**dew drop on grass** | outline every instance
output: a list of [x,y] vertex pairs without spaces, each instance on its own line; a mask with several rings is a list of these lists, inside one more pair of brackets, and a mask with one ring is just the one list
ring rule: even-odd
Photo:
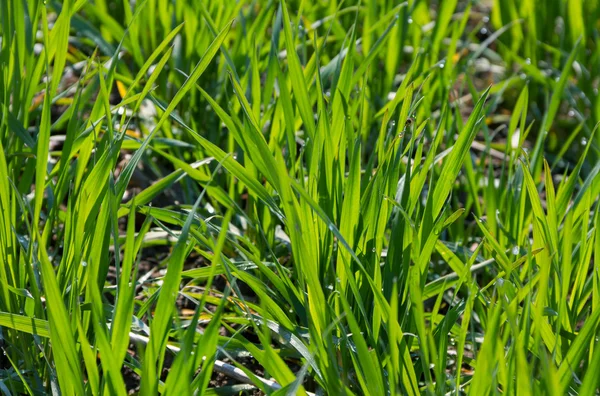
[[372,253],[376,253],[376,248],[372,248]]
[[529,65],[531,64],[531,60],[530,58],[526,58],[525,63],[525,64]]
[[584,137],[584,138],[581,139],[581,145],[586,146],[588,142],[587,140],[588,139]]
[[82,261],[81,264],[82,267],[87,267],[87,262],[86,261]]
[[520,246],[514,246],[512,249],[512,254],[514,255],[518,255],[520,250],[519,247]]
[[413,19],[412,18],[408,18],[407,22],[409,23],[407,24],[412,24],[413,23]]
[[445,62],[441,62],[439,65],[440,70],[441,69],[444,69],[445,65]]
[[575,112],[573,110],[569,110],[568,112],[568,116],[570,117],[574,117],[575,116]]
[[329,284],[327,287],[327,289],[332,290],[333,292],[334,288],[333,284]]
[[487,28],[483,27],[485,28],[482,28],[481,27],[480,32],[482,35],[486,35],[488,32]]

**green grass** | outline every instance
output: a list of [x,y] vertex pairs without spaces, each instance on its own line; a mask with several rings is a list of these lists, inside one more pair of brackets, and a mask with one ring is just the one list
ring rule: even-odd
[[0,385],[2,394],[185,394],[362,395],[469,394],[598,394],[600,361],[600,150],[598,84],[600,80],[599,3],[589,0],[467,2],[463,1],[349,2],[263,0],[217,1],[26,0],[0,2]]

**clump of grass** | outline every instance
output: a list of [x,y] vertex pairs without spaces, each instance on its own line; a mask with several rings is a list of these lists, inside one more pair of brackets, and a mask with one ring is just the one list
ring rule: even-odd
[[546,4],[495,2],[491,10],[473,2],[323,3],[272,1],[206,2],[151,0],[136,2],[113,0],[49,2],[33,1],[0,3],[0,348],[0,390],[6,394],[157,394],[370,394],[594,394],[598,391],[600,300],[597,265],[600,259],[598,118],[598,7],[579,0]]

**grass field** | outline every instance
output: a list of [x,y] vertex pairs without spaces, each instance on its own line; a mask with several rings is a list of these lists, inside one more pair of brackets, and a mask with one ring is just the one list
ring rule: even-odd
[[596,132],[600,116],[600,4],[598,0],[388,1],[194,0],[1,0],[0,13],[0,392],[7,395],[161,394],[174,395],[489,395],[592,395],[600,392],[600,134]]

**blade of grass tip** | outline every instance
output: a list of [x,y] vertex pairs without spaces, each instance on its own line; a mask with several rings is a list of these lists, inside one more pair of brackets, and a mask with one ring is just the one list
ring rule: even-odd
[[434,26],[432,45],[432,48],[430,53],[432,62],[437,62],[439,51],[442,41],[446,36],[446,31],[449,26],[457,4],[457,0],[451,0],[440,3],[440,8],[437,13],[437,19]]
[[[590,149],[593,144],[587,144],[582,154],[581,154],[576,166],[571,173],[565,183],[560,184],[557,194],[557,213],[562,216],[566,213],[568,205],[574,191],[580,172],[583,167],[588,155]],[[591,134],[589,141],[593,142],[597,132],[600,128],[600,122],[596,124]],[[559,222],[563,219],[562,218],[558,218]]]
[[156,48],[143,65],[138,72],[132,83],[130,84],[126,94],[123,99],[130,97],[133,93],[136,87],[139,83],[146,75],[146,73],[155,62],[160,54],[176,36],[180,31],[184,24],[182,23],[175,27]]
[[561,103],[563,94],[572,71],[572,67],[581,46],[581,39],[578,39],[565,64],[564,65],[560,76],[553,88],[549,106],[547,112],[545,113],[531,158],[531,170],[535,181],[539,177],[541,170],[541,166],[545,139],[549,130],[553,123]]
[[256,177],[250,174],[250,172],[228,154],[219,147],[202,136],[187,125],[178,117],[171,113],[170,117],[189,132],[190,136],[207,151],[207,154],[215,158],[225,168],[242,182],[246,186],[259,196],[262,201],[266,203],[274,214],[280,219],[284,218],[283,213],[275,203],[271,195]]
[[313,112],[310,102],[308,90],[300,62],[295,47],[291,27],[291,23],[285,0],[280,0],[280,6],[283,12],[283,26],[289,71],[295,98],[298,104],[299,111],[308,135],[313,140],[315,131],[315,126]]
[[[351,85],[353,86],[357,84],[359,80],[366,71],[380,51],[386,47],[383,46],[386,41],[390,32],[397,22],[399,18],[399,10],[398,8],[398,12],[382,34],[378,38],[376,42],[360,65],[357,70],[352,77],[352,81]],[[407,2],[404,2],[398,5],[399,8],[409,6]]]
[[488,96],[490,87],[482,94],[465,126],[459,136],[443,166],[442,171],[436,184],[433,193],[433,200],[432,215],[433,219],[437,218],[446,202],[446,200],[452,189],[465,158],[476,135],[483,116],[482,112],[485,101]]
[[188,92],[194,86],[196,82],[206,69],[216,54],[221,45],[225,39],[234,21],[230,21],[225,27],[211,43],[200,60],[190,74],[190,76],[183,84],[167,107],[159,120],[150,133],[142,143],[139,149],[135,152],[130,160],[121,173],[117,182],[117,196],[122,197],[137,165],[154,135],[170,117],[171,113]]

